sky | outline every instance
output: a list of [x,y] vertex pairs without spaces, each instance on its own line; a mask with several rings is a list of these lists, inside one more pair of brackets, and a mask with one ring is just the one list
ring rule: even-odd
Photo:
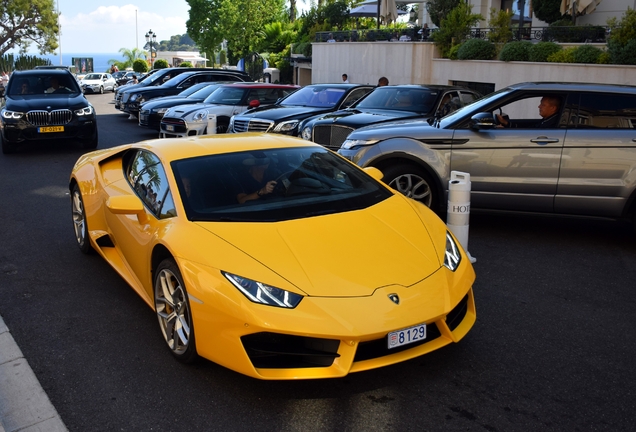
[[[53,0],[60,13],[61,35],[60,42],[62,53],[118,53],[120,48],[132,49],[137,48],[142,49],[146,43],[145,34],[150,30],[157,34],[157,40],[168,40],[171,36],[186,34],[186,22],[189,18],[189,6],[186,0],[145,0],[125,1],[111,0],[89,1],[67,0]],[[28,51],[34,53],[38,50],[33,46]],[[303,1],[298,1],[298,7],[303,9]]]

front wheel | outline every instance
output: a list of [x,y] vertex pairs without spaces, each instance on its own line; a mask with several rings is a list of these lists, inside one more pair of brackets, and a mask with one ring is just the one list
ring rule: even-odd
[[392,166],[382,171],[384,174],[383,181],[397,191],[408,197],[419,201],[436,212],[439,203],[437,195],[434,188],[434,184],[428,175],[421,168],[411,165],[403,164],[401,165]]
[[76,183],[72,189],[71,198],[72,216],[76,241],[82,253],[89,254],[93,252],[88,235],[88,228],[86,218],[86,214],[83,201],[79,187]]
[[16,144],[10,143],[3,139],[1,135],[0,136],[1,145],[2,149],[2,153],[6,155],[7,154],[11,154],[16,152],[17,146]]
[[102,94],[104,93],[104,87],[102,86],[100,86],[99,93]]
[[169,258],[162,261],[155,272],[154,285],[155,308],[160,328],[165,341],[174,356],[181,362],[190,363],[199,358],[196,351],[194,331],[188,296],[180,271],[175,261]]

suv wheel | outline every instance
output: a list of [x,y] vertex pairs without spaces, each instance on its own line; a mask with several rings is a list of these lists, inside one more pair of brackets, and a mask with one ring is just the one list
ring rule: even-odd
[[383,171],[384,175],[383,181],[394,189],[408,197],[419,201],[436,212],[438,203],[438,198],[434,188],[434,184],[428,175],[422,169],[412,165],[406,164],[391,166]]

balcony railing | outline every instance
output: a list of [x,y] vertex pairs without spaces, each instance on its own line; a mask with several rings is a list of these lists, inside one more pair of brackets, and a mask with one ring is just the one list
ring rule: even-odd
[[[513,27],[513,35],[511,40],[526,40],[535,42],[544,41],[567,43],[605,43],[609,34],[609,27],[603,26],[566,26],[562,27],[525,27],[521,29]],[[355,30],[328,32],[316,32],[315,42],[328,42],[330,34],[336,42],[345,42],[394,41],[404,35],[409,41],[430,41],[432,33],[437,29],[422,29],[417,27],[397,31],[390,29],[377,29]],[[470,38],[488,39],[488,34],[495,29],[487,28],[473,28],[470,32]]]

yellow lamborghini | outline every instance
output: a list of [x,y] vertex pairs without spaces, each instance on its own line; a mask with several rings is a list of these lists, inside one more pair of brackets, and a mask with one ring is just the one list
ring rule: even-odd
[[464,251],[442,221],[425,206],[398,193],[379,181],[382,175],[376,168],[362,169],[321,146],[300,139],[274,134],[232,134],[217,136],[147,141],[84,154],[75,164],[70,179],[72,215],[77,243],[83,253],[97,251],[156,312],[161,333],[173,355],[184,363],[202,357],[246,375],[262,379],[301,379],[339,377],[415,358],[463,338],[477,319],[472,288],[475,273]]

